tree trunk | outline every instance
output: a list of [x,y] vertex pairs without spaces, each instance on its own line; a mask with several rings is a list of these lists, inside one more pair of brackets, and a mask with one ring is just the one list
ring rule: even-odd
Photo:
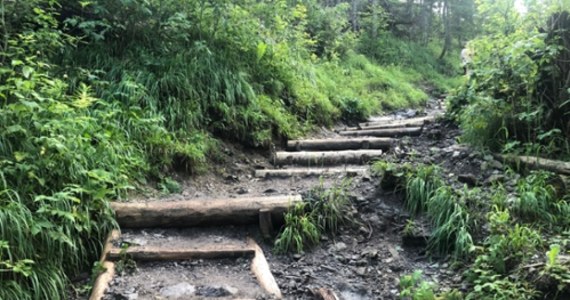
[[443,7],[442,16],[444,27],[444,43],[442,51],[439,57],[440,60],[444,58],[447,52],[450,51],[451,43],[452,40],[451,37],[450,19],[449,14],[449,5],[448,0],[444,0],[446,1],[443,1]]

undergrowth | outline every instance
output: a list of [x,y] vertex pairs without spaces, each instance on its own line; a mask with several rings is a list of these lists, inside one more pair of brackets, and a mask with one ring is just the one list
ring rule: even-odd
[[348,212],[351,208],[351,203],[349,199],[348,189],[350,185],[350,180],[343,180],[341,183],[330,188],[325,188],[322,181],[319,186],[309,191],[304,197],[304,202],[300,203],[289,209],[285,216],[285,224],[276,238],[274,250],[278,253],[284,253],[292,251],[299,253],[302,252],[309,247],[317,245],[320,241],[322,235],[329,234],[335,234],[338,230],[340,225],[348,224],[354,221]]
[[[490,193],[483,193],[480,188],[453,189],[437,170],[435,166],[399,166],[386,162],[377,162],[373,168],[383,181],[387,175],[405,173],[397,177],[398,185],[405,194],[405,208],[414,215],[422,214],[428,219],[432,229],[427,248],[432,254],[451,254],[455,261],[455,265],[466,268],[465,279],[471,286],[464,295],[455,294],[462,299],[496,299],[565,299],[570,293],[570,260],[565,254],[569,249],[570,212],[567,191],[561,194],[550,184],[555,175],[547,172],[533,172],[519,179],[510,195],[502,185],[495,186]],[[403,278],[401,282],[401,297],[405,299],[447,299],[445,293],[436,297],[432,285],[420,282],[421,275],[415,274]]]

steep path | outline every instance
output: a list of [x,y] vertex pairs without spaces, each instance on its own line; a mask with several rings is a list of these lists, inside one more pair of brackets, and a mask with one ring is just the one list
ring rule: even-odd
[[[283,297],[290,299],[310,298],[311,293],[319,297],[327,293],[336,293],[341,299],[374,299],[381,295],[395,296],[393,279],[406,271],[427,266],[415,262],[417,251],[408,252],[400,247],[399,232],[388,227],[387,220],[398,223],[403,216],[393,195],[384,195],[380,202],[368,170],[368,162],[400,151],[402,141],[421,135],[424,127],[435,120],[436,109],[427,116],[411,116],[395,115],[372,119],[355,127],[338,127],[335,132],[326,131],[310,139],[289,141],[284,149],[271,154],[268,163],[247,161],[246,165],[254,166],[250,174],[227,173],[221,178],[189,183],[180,196],[165,199],[151,198],[129,203],[113,203],[122,232],[111,237],[103,261],[108,270],[100,277],[92,299],[279,299]],[[274,256],[265,241],[277,231],[286,207],[302,200],[302,193],[318,185],[335,186],[345,177],[352,177],[351,189],[354,195],[354,211],[347,213],[358,214],[366,226],[355,229],[344,229],[334,241],[323,240],[323,246],[303,255]],[[375,271],[383,262],[392,274],[387,277]],[[378,286],[368,286],[375,281]],[[341,281],[344,285],[336,286]]]

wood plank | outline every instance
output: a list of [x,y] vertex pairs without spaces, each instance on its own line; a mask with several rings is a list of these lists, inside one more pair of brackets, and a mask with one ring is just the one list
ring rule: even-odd
[[175,249],[168,246],[160,247],[155,246],[151,247],[145,246],[132,246],[125,249],[115,248],[111,249],[108,254],[108,259],[113,260],[118,260],[126,256],[136,261],[158,261],[198,259],[234,258],[237,257],[249,257],[255,255],[255,249],[249,245],[227,244],[216,244],[212,244],[198,248]]
[[284,196],[252,197],[222,199],[163,202],[130,203],[112,202],[111,205],[115,212],[117,221],[122,228],[161,227],[190,227],[198,225],[247,224],[256,224],[258,221],[259,209],[269,209],[276,220],[280,220],[290,206],[302,201],[302,197],[298,195]]

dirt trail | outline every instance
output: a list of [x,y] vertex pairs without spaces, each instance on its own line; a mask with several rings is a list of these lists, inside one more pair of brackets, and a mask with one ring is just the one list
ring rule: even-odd
[[[402,241],[402,231],[409,216],[403,209],[400,196],[381,190],[366,168],[366,164],[373,159],[390,157],[397,159],[420,153],[428,153],[436,147],[438,153],[456,154],[455,137],[457,131],[411,110],[387,116],[372,118],[367,123],[393,124],[396,119],[403,127],[386,126],[392,130],[422,123],[420,136],[408,137],[404,129],[394,136],[388,151],[384,143],[362,142],[366,137],[341,136],[335,131],[324,129],[312,135],[309,139],[343,139],[346,145],[353,145],[345,150],[321,149],[317,146],[305,151],[310,157],[300,162],[286,158],[289,154],[300,153],[295,147],[285,147],[276,153],[285,157],[277,166],[271,163],[276,154],[250,152],[228,145],[224,147],[225,161],[211,174],[184,181],[182,194],[159,197],[152,193],[133,200],[137,202],[194,200],[293,195],[302,194],[321,184],[327,187],[340,184],[347,177],[351,178],[352,214],[358,217],[359,226],[344,228],[334,237],[324,237],[320,246],[302,254],[273,256],[271,241],[261,237],[258,224],[239,226],[221,224],[215,227],[196,227],[177,229],[165,229],[149,228],[132,230],[123,228],[121,236],[112,243],[116,249],[124,249],[125,259],[129,248],[150,249],[198,249],[230,244],[243,250],[248,247],[247,239],[252,238],[261,246],[275,280],[285,299],[315,299],[314,291],[324,287],[333,291],[342,299],[398,299],[398,278],[419,268],[431,280],[446,286],[460,287],[461,277],[449,269],[449,263],[444,259],[435,261],[426,257],[421,243]],[[115,264],[119,267],[102,299],[273,299],[277,297],[264,289],[251,271],[252,256],[246,253],[237,257],[136,262],[136,268],[130,268],[131,260],[121,259]],[[442,102],[434,100],[428,103],[427,116],[434,116],[442,111]],[[321,151],[339,153],[337,158],[322,160],[322,153],[315,156],[311,151]],[[360,124],[354,131],[365,130],[370,124]],[[432,157],[420,157],[421,161],[433,162]],[[345,142],[351,139],[360,139],[356,145]],[[337,127],[340,132],[348,130],[345,125]],[[360,154],[361,149],[375,151]]]

